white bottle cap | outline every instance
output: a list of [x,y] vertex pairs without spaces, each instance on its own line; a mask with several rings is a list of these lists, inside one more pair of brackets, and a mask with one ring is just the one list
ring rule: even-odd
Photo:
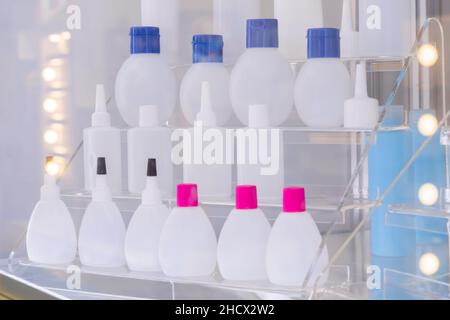
[[249,108],[249,128],[269,128],[270,126],[269,113],[267,105],[261,105],[263,104],[259,105],[250,105]]
[[92,116],[92,127],[110,127],[111,125],[111,118],[108,112],[107,113],[106,103],[106,99],[104,85],[99,83],[96,87],[96,100],[95,111],[93,115]]
[[344,0],[343,5],[342,15],[341,32],[341,57],[358,57],[359,37],[358,32],[355,31],[353,20],[352,0]]
[[153,105],[150,105],[146,106],[141,106],[139,110],[139,126],[142,128],[152,128],[160,126],[159,115],[158,107]]
[[60,198],[60,188],[57,186],[56,181],[56,177],[52,175],[47,174],[44,178],[44,184],[41,188],[41,200],[49,201],[54,200],[59,200]]
[[217,120],[216,115],[212,108],[211,93],[211,87],[209,82],[205,81],[202,82],[201,95],[201,106],[200,111],[197,115],[197,121],[202,122],[205,127],[217,127]]

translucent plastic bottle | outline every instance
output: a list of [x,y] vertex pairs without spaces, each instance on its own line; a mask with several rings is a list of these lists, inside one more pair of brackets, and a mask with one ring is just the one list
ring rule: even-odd
[[352,7],[353,0],[343,0],[342,20],[340,32],[341,36],[341,56],[345,58],[353,58],[359,56],[359,33],[355,31],[355,26],[353,18],[353,5]]
[[84,129],[83,134],[84,168],[85,182],[85,190],[92,191],[95,185],[97,166],[97,158],[102,157],[108,160],[109,172],[107,177],[108,185],[113,193],[120,193],[122,189],[122,168],[121,137],[120,130],[111,126],[111,118],[106,109],[105,89],[103,85],[97,85],[96,92],[96,105],[94,114],[92,116],[92,127]]
[[211,99],[213,111],[215,112],[217,124],[221,126],[225,124],[229,119],[232,113],[231,104],[229,96],[229,75],[228,71],[223,64],[223,38],[219,35],[197,35],[193,37],[193,65],[187,72],[182,81],[180,91],[180,102],[183,113],[188,121],[193,125],[200,110],[201,96],[201,88],[204,81],[209,82],[211,89]]
[[213,228],[205,212],[198,205],[197,186],[192,184],[178,185],[177,192],[177,201],[178,207],[174,208],[170,214],[162,231],[160,241],[159,252],[160,262],[164,273],[169,276],[176,277],[197,277],[208,276],[212,274],[216,266],[217,254],[217,239]]
[[[268,277],[271,282],[278,285],[301,287],[306,279],[308,273],[318,254],[322,239],[321,235],[315,223],[310,214],[306,212],[305,203],[305,192],[303,188],[284,188],[283,206],[283,210],[277,219],[272,229],[268,243],[267,250],[267,260],[266,258]],[[308,283],[309,286],[315,285],[319,275],[323,269],[327,266],[328,260],[328,252],[325,248],[318,261],[317,267],[314,271]],[[323,284],[327,278],[326,272],[325,276],[319,280],[318,284]]]
[[307,126],[314,127],[332,128],[341,127],[344,122],[344,102],[352,96],[352,86],[350,74],[345,66],[340,60],[340,37],[338,29],[326,28],[320,29],[310,29],[308,32],[308,60],[302,68],[298,76],[295,87],[295,101],[298,113],[301,119]]
[[159,107],[159,123],[164,123],[168,121],[172,114],[176,103],[176,93],[177,87],[175,75],[164,60],[160,57],[160,39],[159,28],[155,27],[133,27],[130,32],[131,38],[131,55],[123,64],[117,76],[115,88],[116,100],[120,114],[130,127],[137,127],[139,123],[139,107],[145,105],[155,105]]
[[173,167],[171,159],[171,150],[172,146],[171,139],[171,130],[167,127],[160,125],[158,114],[160,109],[156,106],[140,106],[139,127],[128,130],[128,190],[132,193],[141,193],[144,189],[146,185],[146,181],[145,170],[148,159],[154,158],[158,163],[159,172],[158,179],[162,194],[164,198],[172,197],[174,193],[173,178]]
[[125,240],[125,254],[128,266],[130,270],[142,272],[146,271],[151,272],[161,271],[161,267],[159,261],[159,242],[162,229],[169,214],[169,210],[162,202],[161,193],[158,186],[157,173],[157,164],[155,159],[149,159],[148,162],[146,187],[142,194],[142,202],[133,216],[129,224]]
[[220,272],[225,279],[235,281],[254,281],[267,279],[266,265],[265,261],[266,255],[267,242],[269,238],[271,227],[263,211],[258,209],[257,196],[257,190],[256,186],[238,186],[236,189],[236,209],[233,210],[228,217],[221,232],[218,243],[218,264]]
[[260,17],[261,13],[261,0],[214,0],[213,8],[214,16],[214,32],[217,34],[222,34],[226,43],[225,52],[225,64],[234,64],[241,54],[245,51],[246,43],[245,24],[248,19],[256,19]]
[[318,28],[323,27],[323,17],[322,0],[274,0],[274,9],[275,17],[279,22],[280,49],[287,59],[292,60],[304,60],[307,56],[307,45],[306,36],[308,28]]
[[247,21],[247,50],[239,59],[232,72],[230,80],[230,95],[233,108],[236,115],[243,124],[248,125],[248,109],[250,105],[259,104],[264,104],[268,106],[270,115],[269,117],[271,126],[278,126],[285,122],[288,118],[292,110],[293,104],[293,97],[294,75],[291,67],[287,61],[278,50],[278,22],[274,19],[257,19]]
[[29,259],[33,262],[42,264],[59,265],[66,265],[72,263],[75,259],[77,251],[77,237],[75,227],[71,216],[66,206],[60,199],[60,190],[56,183],[55,177],[50,175],[46,175],[44,184],[41,189],[41,196],[33,211],[28,225],[26,239],[26,245]]
[[115,203],[112,200],[112,196],[106,181],[107,172],[105,158],[99,158],[98,160],[96,185],[92,193],[92,201],[88,206],[82,220],[79,232],[79,255],[82,264],[89,267],[116,268],[125,266],[126,263],[124,251],[124,243],[126,231],[126,227],[121,214]]

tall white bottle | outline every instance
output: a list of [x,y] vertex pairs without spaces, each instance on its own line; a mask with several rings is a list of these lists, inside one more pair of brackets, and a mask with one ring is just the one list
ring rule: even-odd
[[199,277],[211,275],[215,271],[217,256],[217,241],[215,232],[206,214],[198,204],[197,186],[190,184],[178,185],[177,192],[177,207],[173,209],[168,218],[161,234],[159,250],[160,263],[164,273],[169,276],[176,277]]
[[344,120],[344,102],[351,97],[352,91],[351,77],[346,67],[340,60],[340,34],[338,29],[328,28],[308,30],[308,60],[302,68],[298,76],[295,87],[295,101],[298,113],[301,119],[307,126],[314,127],[333,128],[342,127]]
[[141,0],[141,4],[142,26],[158,26],[164,36],[161,40],[162,56],[167,62],[171,66],[179,64],[179,38],[180,28],[179,24],[180,18],[180,0]]
[[[273,283],[279,285],[301,287],[304,283],[311,267],[319,253],[319,249],[322,241],[321,235],[315,223],[310,214],[306,212],[305,201],[305,192],[303,188],[286,188],[284,191],[283,210],[277,219],[272,229],[268,243],[266,263],[269,280]],[[328,252],[326,247],[318,260],[317,267],[313,272],[307,286],[314,286],[321,272],[328,265]],[[325,276],[319,280],[318,284],[323,284],[327,278],[327,272]]]
[[344,128],[373,129],[377,124],[379,120],[379,103],[377,99],[368,97],[366,64],[364,62],[357,65],[357,70],[355,92],[355,97],[346,101],[344,109]]
[[231,65],[235,63],[241,54],[245,51],[246,45],[246,38],[245,27],[247,19],[255,19],[260,18],[261,12],[261,0],[214,0],[213,8],[214,28],[214,33],[223,35],[226,44],[224,53],[225,59],[225,63]]
[[230,80],[230,92],[231,102],[235,113],[238,118],[243,124],[248,125],[248,109],[250,105],[257,104],[267,104],[270,115],[269,119],[272,126],[279,126],[287,120],[293,108],[293,96],[294,76],[292,68],[283,56],[278,49],[278,22],[274,19],[257,19],[247,21],[247,50],[239,59],[232,72]]
[[263,211],[258,209],[257,196],[257,190],[256,186],[238,186],[236,189],[236,209],[232,210],[225,223],[220,235],[218,243],[218,263],[219,269],[222,275],[226,280],[239,281],[254,281],[267,279],[266,264],[265,265],[267,243],[269,236],[271,227]]
[[113,202],[110,190],[107,183],[107,171],[105,158],[98,158],[96,185],[92,193],[92,201],[88,206],[82,220],[79,232],[79,255],[82,264],[90,267],[115,268],[125,266],[124,241],[125,241],[126,227],[121,214],[115,203]]
[[234,150],[227,150],[227,143],[218,146],[222,150],[217,150],[216,147],[211,148],[205,143],[201,154],[203,163],[199,164],[195,163],[196,155],[193,154],[196,152],[195,144],[199,142],[193,140],[196,138],[195,130],[202,130],[204,135],[208,135],[208,131],[214,136],[219,136],[219,138],[226,138],[225,130],[218,128],[215,114],[211,97],[211,88],[209,82],[203,82],[201,92],[201,109],[197,116],[196,128],[185,131],[184,139],[188,139],[191,143],[192,147],[189,153],[191,156],[190,163],[183,162],[183,179],[185,183],[195,183],[198,187],[199,196],[203,199],[226,199],[231,198],[232,184],[232,165],[226,164],[227,153],[234,154]]
[[186,119],[193,125],[200,110],[201,100],[201,88],[204,81],[209,82],[211,89],[211,98],[213,111],[215,112],[218,125],[222,126],[228,121],[232,113],[231,104],[229,96],[229,74],[223,63],[223,38],[219,35],[195,35],[193,38],[193,64],[184,77],[181,84],[180,93],[180,98],[181,108]]
[[122,170],[121,135],[120,130],[111,126],[111,118],[106,108],[105,90],[103,85],[97,85],[96,92],[96,105],[94,114],[92,116],[92,127],[84,129],[83,134],[84,162],[85,190],[92,191],[95,185],[97,167],[97,159],[102,156],[108,161],[109,171],[107,178],[108,185],[113,193],[120,193],[122,189]]
[[341,36],[341,56],[344,58],[353,58],[359,56],[359,33],[355,29],[354,18],[354,13],[352,4],[355,2],[352,0],[343,0],[342,20],[340,32]]
[[139,123],[139,107],[145,105],[156,105],[159,109],[159,123],[164,123],[168,121],[174,110],[177,98],[176,97],[177,88],[176,79],[173,70],[171,70],[160,54],[160,39],[159,28],[155,27],[132,27],[130,32],[131,40],[131,55],[124,63],[118,73],[115,86],[116,101],[118,106],[119,111],[125,122],[131,127],[137,127]]
[[307,43],[306,39],[307,35],[307,30],[310,28],[319,28],[323,27],[323,15],[322,0],[274,0],[274,11],[275,17],[279,22],[280,49],[287,59],[296,61],[306,59],[307,55]]
[[173,180],[173,167],[171,157],[172,148],[171,137],[171,130],[167,127],[161,125],[158,114],[160,109],[156,106],[140,106],[139,127],[135,128],[129,129],[127,134],[128,142],[128,190],[132,193],[141,193],[144,189],[146,185],[146,177],[142,168],[145,168],[148,160],[154,158],[158,163],[159,173],[158,180],[162,195],[165,198],[172,197],[174,193]]
[[130,270],[142,272],[152,272],[161,271],[159,259],[159,242],[162,229],[169,214],[168,208],[162,202],[161,193],[158,186],[157,171],[157,161],[154,159],[148,159],[146,188],[142,193],[142,203],[136,211],[131,220],[128,227],[125,240],[125,254],[128,266]]
[[[266,105],[252,105],[249,109],[249,126],[247,129],[247,135],[238,134],[245,131],[237,130],[237,180],[239,185],[256,185],[258,188],[258,195],[260,200],[266,202],[272,202],[281,200],[281,191],[284,186],[284,144],[283,133],[280,129],[270,127],[269,114]],[[251,141],[252,137],[256,137],[257,141]],[[264,154],[264,158],[260,157]]]
[[41,189],[41,194],[39,202],[35,206],[28,225],[26,239],[26,246],[29,259],[33,262],[42,264],[59,265],[66,265],[72,263],[75,259],[77,251],[77,237],[75,227],[71,216],[65,204],[61,201],[60,194],[60,190],[56,183],[55,177],[50,175],[46,175],[44,184]]

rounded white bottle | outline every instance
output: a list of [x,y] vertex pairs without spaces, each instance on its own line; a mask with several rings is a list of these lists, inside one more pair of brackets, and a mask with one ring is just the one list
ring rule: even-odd
[[92,191],[95,185],[97,166],[97,159],[102,156],[108,161],[109,171],[107,178],[108,186],[113,193],[120,193],[122,190],[122,164],[121,135],[120,130],[111,126],[111,118],[106,109],[105,89],[103,85],[97,85],[96,92],[96,105],[94,114],[92,116],[92,126],[83,130],[84,172],[85,190]]
[[253,105],[249,107],[249,127],[245,129],[238,129],[236,134],[237,156],[237,181],[238,185],[256,185],[258,188],[258,199],[264,202],[277,202],[281,200],[281,191],[284,186],[285,177],[284,158],[284,146],[283,131],[276,128],[270,128],[269,117],[269,113],[266,105]]
[[218,243],[218,263],[219,269],[224,279],[234,281],[255,281],[267,279],[266,265],[265,263],[267,243],[269,236],[271,227],[263,211],[258,208],[257,199],[257,191],[256,186],[238,186],[236,189],[236,209],[232,210],[225,223],[221,232]]
[[56,183],[55,177],[50,175],[46,175],[44,184],[41,189],[41,194],[39,202],[35,206],[28,225],[26,239],[26,246],[29,259],[34,263],[54,265],[67,265],[71,263],[75,260],[77,251],[77,237],[75,227],[71,216],[66,206],[60,199],[60,190]]
[[279,22],[279,31],[280,49],[287,59],[296,61],[306,59],[307,55],[307,44],[306,37],[308,28],[318,28],[323,27],[323,14],[322,1],[314,0],[274,0],[274,13],[275,17]]
[[165,274],[172,277],[201,277],[210,275],[215,271],[217,256],[217,241],[215,232],[206,214],[202,208],[198,206],[197,186],[192,184],[178,185],[177,192],[177,202],[178,206],[172,210],[163,228],[161,235],[159,249],[159,256],[162,269]]
[[279,126],[287,120],[292,110],[294,102],[293,98],[294,76],[292,68],[287,61],[278,50],[278,24],[276,19],[257,19],[247,21],[247,50],[238,60],[231,74],[230,83],[230,94],[233,110],[237,117],[243,124],[248,125],[248,109],[250,105],[259,104],[267,104],[270,115],[269,117],[271,126]]
[[160,55],[160,41],[159,28],[153,27],[133,27],[130,32],[131,38],[131,55],[124,63],[118,73],[115,86],[116,100],[120,114],[126,123],[131,127],[137,127],[139,123],[139,107],[145,105],[155,105],[159,107],[159,123],[164,123],[168,121],[174,110],[176,102],[176,79],[174,73]]
[[125,254],[128,266],[130,270],[141,272],[154,272],[161,271],[158,252],[161,233],[163,227],[169,214],[168,208],[162,202],[161,193],[158,186],[157,173],[157,163],[156,159],[149,159],[148,162],[146,187],[142,194],[142,202],[133,216],[128,226],[125,241]]
[[366,64],[364,62],[357,65],[357,69],[355,91],[355,97],[346,101],[344,108],[344,128],[363,129],[374,129],[379,120],[379,103],[377,99],[368,97]]
[[156,106],[140,106],[139,127],[135,128],[129,129],[127,134],[128,144],[128,191],[135,194],[140,193],[144,190],[146,183],[145,169],[148,159],[154,158],[158,163],[158,172],[159,170],[158,180],[163,198],[168,198],[172,197],[174,193],[173,178],[173,167],[171,157],[172,148],[171,135],[171,130],[167,127],[160,125],[158,114],[160,109]]
[[[303,286],[307,276],[318,254],[322,239],[321,235],[315,223],[310,214],[306,212],[305,205],[305,193],[303,188],[287,188],[284,190],[283,211],[278,217],[273,227],[268,241],[266,261],[268,275],[269,279],[273,284],[285,286],[292,286],[299,287]],[[328,264],[328,250],[325,248],[319,259],[310,279],[306,286],[314,286],[318,280],[318,284],[323,284],[327,279],[327,272],[322,279],[317,280],[320,274]]]
[[180,89],[180,98],[181,108],[186,119],[193,125],[200,110],[201,100],[201,93],[202,83],[206,81],[209,82],[211,89],[211,99],[213,111],[215,112],[217,124],[220,126],[224,125],[229,119],[232,113],[231,104],[229,96],[229,75],[228,71],[223,64],[223,38],[219,35],[195,35],[193,38],[193,64],[183,78]]
[[124,250],[124,244],[126,231],[126,227],[121,214],[115,203],[112,200],[112,196],[106,181],[107,174],[105,158],[98,158],[98,164],[96,184],[92,194],[92,201],[88,206],[82,220],[79,232],[79,255],[82,264],[89,267],[112,268],[122,267],[126,265]]
[[221,138],[226,138],[226,132],[217,126],[216,115],[213,109],[213,104],[211,96],[211,88],[209,82],[203,82],[201,92],[201,109],[197,116],[197,120],[194,128],[184,131],[184,139],[191,141],[191,147],[189,153],[191,156],[189,160],[185,158],[183,165],[183,181],[187,183],[197,183],[199,196],[203,199],[227,199],[231,198],[232,186],[232,165],[227,163],[227,154],[234,154],[234,150],[228,150],[227,143],[218,144],[217,146],[206,144],[203,145],[202,154],[202,163],[195,163],[196,156],[194,155],[198,141],[194,141],[197,130],[202,130],[203,134]]
[[328,28],[321,28],[308,30],[308,60],[302,68],[298,76],[295,87],[295,101],[298,113],[302,121],[309,127],[332,128],[342,127],[344,122],[344,102],[351,97],[352,91],[351,77],[346,67],[340,60],[340,35],[338,29]]

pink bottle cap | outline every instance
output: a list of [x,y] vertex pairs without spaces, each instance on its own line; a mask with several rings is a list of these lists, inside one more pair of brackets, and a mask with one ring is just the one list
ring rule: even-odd
[[237,186],[236,191],[236,209],[241,210],[253,210],[258,208],[257,194],[257,190],[256,186]]
[[298,213],[306,211],[305,190],[304,188],[285,188],[283,191],[283,212],[288,213]]
[[198,198],[197,185],[195,184],[181,184],[177,186],[177,203],[178,207],[198,207]]

